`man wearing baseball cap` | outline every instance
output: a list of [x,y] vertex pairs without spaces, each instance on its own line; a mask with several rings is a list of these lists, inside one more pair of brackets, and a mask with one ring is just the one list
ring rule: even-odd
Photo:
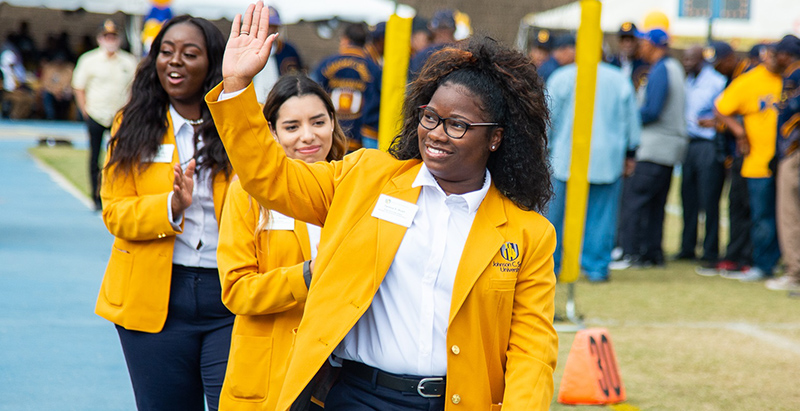
[[646,84],[638,89],[642,129],[639,148],[636,153],[636,164],[634,172],[629,181],[630,187],[623,202],[623,215],[631,216],[620,228],[622,238],[621,244],[625,258],[610,267],[621,269],[632,265],[643,266],[660,266],[665,263],[662,249],[664,210],[674,165],[681,162],[686,154],[687,136],[685,117],[684,72],[682,65],[668,54],[669,36],[663,29],[653,29],[637,35],[641,40],[639,51],[641,58],[651,65]]
[[529,39],[529,50],[528,54],[534,64],[538,68],[543,64],[551,57],[552,43],[552,38],[549,30],[545,29],[541,29],[533,33]]
[[576,40],[573,34],[563,34],[557,37],[556,37],[552,44],[553,50],[550,58],[538,68],[538,73],[542,78],[545,83],[552,73],[557,69],[565,65],[572,64],[575,60],[575,50]]
[[99,156],[102,146],[103,134],[110,129],[115,115],[127,101],[138,61],[132,54],[120,49],[121,42],[119,26],[112,20],[108,18],[99,28],[96,39],[99,47],[84,54],[78,59],[72,78],[72,85],[76,103],[86,121],[90,139],[90,153],[89,166],[92,194],[96,210],[102,209],[99,193]]
[[786,35],[775,47],[775,57],[780,68],[785,66],[781,99],[778,104],[777,144],[776,209],[779,245],[786,268],[783,277],[767,280],[765,284],[769,290],[800,290],[800,217],[800,196],[798,192],[800,185],[800,40],[792,35]]
[[411,60],[409,66],[409,81],[413,81],[417,76],[420,71],[431,55],[448,45],[456,42],[455,35],[456,28],[455,11],[448,9],[443,9],[435,12],[428,25],[432,38],[430,46],[416,54]]
[[619,45],[619,53],[611,57],[609,63],[620,68],[625,75],[631,78],[631,79],[636,90],[647,75],[649,65],[638,56],[639,41],[636,36],[637,30],[636,25],[631,22],[625,22],[620,27],[617,34]]
[[[740,273],[751,265],[750,217],[749,198],[746,180],[740,175],[743,162],[743,155],[736,150],[735,137],[723,124],[712,120],[707,125],[715,124],[717,128],[717,137],[718,149],[726,165],[726,172],[724,178],[729,178],[728,209],[729,232],[725,255],[720,261],[715,264],[709,263],[695,269],[697,273],[704,276],[712,276],[723,273],[727,275],[734,273]],[[739,59],[730,45],[722,41],[713,41],[703,50],[703,55],[706,61],[713,65],[714,69],[726,78],[726,88],[737,77],[750,69],[748,59]]]

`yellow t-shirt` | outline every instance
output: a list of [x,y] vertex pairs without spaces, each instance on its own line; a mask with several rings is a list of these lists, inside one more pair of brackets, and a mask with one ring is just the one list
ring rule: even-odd
[[743,116],[744,127],[750,146],[750,151],[743,161],[741,176],[748,178],[763,178],[770,177],[771,173],[768,166],[775,153],[777,129],[777,109],[774,105],[779,101],[782,88],[782,77],[766,69],[762,64],[737,77],[723,92],[716,101],[716,109],[725,116],[739,115]]
[[98,123],[106,127],[111,127],[115,115],[127,102],[138,62],[133,55],[122,50],[118,50],[113,57],[109,57],[104,51],[98,48],[86,53],[79,58],[72,77],[72,88],[79,90],[84,90],[86,95],[86,110],[89,116]]

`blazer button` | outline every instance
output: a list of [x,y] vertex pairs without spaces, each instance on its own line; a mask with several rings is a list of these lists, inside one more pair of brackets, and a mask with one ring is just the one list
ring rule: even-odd
[[459,346],[455,345],[454,344],[451,348],[452,353],[455,355],[456,355],[460,354],[460,350]]
[[459,404],[461,400],[461,399],[460,395],[456,394],[454,394],[451,398],[452,403],[457,404]]

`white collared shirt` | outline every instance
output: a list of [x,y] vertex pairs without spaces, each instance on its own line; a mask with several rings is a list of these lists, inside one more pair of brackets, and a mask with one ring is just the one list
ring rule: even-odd
[[447,345],[446,338],[453,288],[457,270],[466,241],[477,211],[491,184],[490,172],[486,171],[482,189],[460,195],[446,195],[424,164],[411,187],[422,187],[417,203],[418,210],[405,234],[392,263],[369,308],[334,351],[335,357],[361,362],[390,373],[423,376],[445,376],[447,368]]
[[[184,219],[183,232],[177,235],[173,255],[173,263],[192,267],[217,268],[216,255],[218,236],[218,226],[215,213],[210,170],[206,169],[194,174],[194,186],[192,196],[192,203],[181,216],[172,216],[171,202],[174,192],[170,192],[167,203],[169,219],[174,229],[179,230],[182,217]],[[194,136],[194,128],[170,105],[169,111],[173,122],[173,127],[180,164],[183,170],[195,155]],[[198,149],[203,147],[202,136],[198,136]]]

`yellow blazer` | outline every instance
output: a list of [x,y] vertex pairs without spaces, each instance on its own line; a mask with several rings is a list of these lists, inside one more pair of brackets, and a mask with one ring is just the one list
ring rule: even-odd
[[308,293],[303,276],[303,261],[312,259],[306,223],[295,220],[294,230],[261,231],[257,237],[255,232],[260,217],[258,205],[242,188],[239,181],[233,181],[230,186],[221,224],[217,258],[221,278],[223,303],[236,315],[227,369],[220,398],[220,410],[274,410],[284,378],[295,332],[301,320],[304,302]]
[[[222,88],[221,84],[207,94],[206,99],[230,158],[245,190],[261,203],[283,214],[323,226],[320,247],[302,321],[298,329],[286,376],[276,409],[287,409],[370,305],[398,249],[407,228],[370,216],[380,193],[416,204],[420,190],[411,186],[421,166],[420,160],[399,161],[379,150],[361,150],[337,162],[308,164],[287,158],[279,145],[271,138],[251,85],[240,95],[225,101],[217,101]],[[453,290],[448,331],[446,410],[490,410],[501,409],[508,410],[548,410],[553,392],[553,372],[557,357],[557,335],[553,327],[555,280],[552,255],[555,248],[555,233],[551,224],[538,213],[523,211],[492,186],[478,209],[459,264]]]
[[[172,262],[175,236],[183,231],[175,231],[169,221],[167,199],[173,188],[173,166],[179,163],[178,151],[175,147],[171,163],[152,163],[143,172],[116,173],[116,166],[105,167],[102,174],[101,195],[103,206],[102,217],[107,228],[115,237],[110,258],[102,283],[95,309],[97,314],[127,329],[153,333],[160,332],[166,320],[170,293]],[[219,223],[229,180],[224,173],[218,173],[213,182],[213,193],[216,219]],[[171,117],[168,113],[168,125],[162,144],[176,144]],[[117,117],[113,129],[118,128],[121,119]],[[109,152],[105,159],[111,158]]]

